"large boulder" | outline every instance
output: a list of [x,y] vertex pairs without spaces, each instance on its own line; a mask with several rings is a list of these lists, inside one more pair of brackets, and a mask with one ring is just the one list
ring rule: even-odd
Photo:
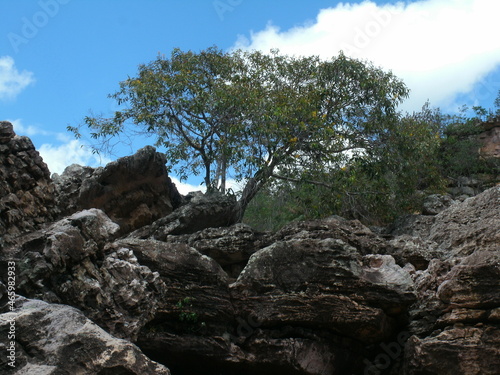
[[171,243],[184,243],[215,260],[228,274],[230,277],[237,278],[240,273],[247,263],[251,255],[260,249],[270,245],[273,241],[273,236],[269,233],[258,232],[249,226],[244,224],[239,223],[228,227],[208,228],[191,234],[181,235],[169,235],[165,237],[164,241]]
[[87,316],[114,335],[134,340],[143,326],[153,317],[158,306],[157,298],[167,290],[158,274],[141,264],[129,249],[108,245],[117,235],[119,227],[97,208],[76,213],[55,223],[43,231],[33,233],[25,238],[21,245],[6,253],[4,263],[9,259],[16,261],[18,270],[17,292],[29,298],[36,298],[51,302],[68,304],[81,310]]
[[144,355],[138,347],[127,341],[113,337],[86,317],[77,309],[63,305],[51,304],[38,300],[30,300],[20,297],[15,300],[15,309],[11,310],[4,308],[0,309],[0,341],[2,360],[0,364],[0,373],[7,375],[38,374],[49,375],[68,374],[93,375],[97,374],[118,375],[169,375],[170,371],[166,367],[151,360]]
[[500,240],[500,186],[489,189],[478,195],[467,199],[462,202],[453,204],[440,212],[436,216],[418,215],[406,216],[397,221],[390,229],[393,238],[389,241],[388,253],[394,256],[399,265],[403,265],[408,262],[414,265],[416,269],[424,270],[432,259],[446,260],[468,256],[478,249],[487,250],[494,250],[499,248]]
[[38,229],[40,225],[52,221],[57,214],[55,206],[55,189],[50,177],[50,172],[29,138],[17,136],[14,131],[11,123],[2,120],[0,124],[0,251],[5,244],[11,244],[17,236]]
[[411,319],[410,330],[414,335],[409,339],[405,354],[405,375],[428,374],[462,374],[466,375],[481,374],[490,375],[497,374],[500,367],[500,283],[500,256],[497,251],[478,250],[471,255],[460,260],[448,261],[434,260],[426,271],[417,274],[416,281],[418,301],[411,309]]
[[57,175],[53,176],[57,191],[58,202],[63,214],[67,215],[83,209],[94,208],[102,209],[110,218],[122,227],[122,233],[126,233],[139,228],[169,214],[181,204],[181,196],[167,174],[165,155],[156,151],[153,147],[147,146],[131,156],[124,157],[110,163],[103,168],[96,169],[74,165],[67,168],[61,176]]
[[237,201],[235,196],[219,194],[219,193],[197,194],[185,204],[170,214],[132,233],[131,236],[144,239],[149,238],[164,241],[170,235],[192,234],[207,228],[228,227],[238,222],[239,215]]

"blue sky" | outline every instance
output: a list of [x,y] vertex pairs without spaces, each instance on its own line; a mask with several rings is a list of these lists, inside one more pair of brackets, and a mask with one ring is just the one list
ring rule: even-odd
[[115,155],[97,159],[66,131],[66,125],[78,125],[89,112],[108,114],[117,108],[107,95],[117,90],[119,82],[136,73],[138,65],[152,60],[160,53],[168,55],[173,48],[198,51],[214,45],[223,49],[240,48],[268,50],[277,47],[284,53],[301,55],[314,54],[327,58],[342,50],[353,57],[369,60],[386,70],[391,70],[405,81],[412,91],[412,96],[403,107],[404,111],[418,110],[428,98],[432,104],[450,112],[462,104],[491,106],[500,88],[500,43],[496,19],[500,11],[500,2],[485,0],[376,1],[345,1],[311,0],[305,1],[239,0],[0,0],[0,119],[14,122],[17,134],[30,136],[52,171],[60,173],[65,166],[75,162],[92,166],[132,153],[152,140],[137,140],[132,146],[120,147]]

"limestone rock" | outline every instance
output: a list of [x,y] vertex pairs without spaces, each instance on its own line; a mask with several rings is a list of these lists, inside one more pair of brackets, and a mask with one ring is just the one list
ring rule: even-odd
[[181,196],[167,175],[165,155],[157,152],[153,147],[147,146],[131,156],[121,158],[116,161],[110,163],[105,167],[96,169],[74,165],[67,168],[61,176],[55,175],[54,179],[57,189],[59,205],[66,215],[82,209],[95,208],[101,209],[114,221],[121,225],[123,234],[148,224],[172,212],[181,202]]
[[451,206],[454,202],[451,196],[447,195],[434,194],[425,198],[423,205],[423,215],[436,215],[447,208]]
[[236,201],[237,197],[219,194],[206,194],[204,195],[198,195],[193,198],[186,204],[177,209],[170,214],[156,221],[152,224],[142,228],[132,233],[131,236],[144,239],[149,238],[160,240],[164,240],[170,235],[191,234],[204,229],[208,228],[227,227],[237,222],[238,217]]
[[453,375],[457,374],[464,375],[497,375],[500,367],[500,330],[498,326],[480,325],[479,327],[463,326],[454,327],[422,339],[414,336],[409,339],[405,355],[406,362],[404,371],[404,375],[445,374]]
[[158,306],[157,297],[165,292],[166,287],[159,278],[159,274],[153,272],[147,267],[138,263],[137,259],[131,251],[125,248],[107,245],[116,236],[119,227],[97,208],[77,213],[52,225],[44,231],[28,236],[17,252],[9,254],[9,259],[16,258],[19,270],[17,291],[26,297],[43,299],[49,302],[64,303],[78,308],[90,318],[113,334],[123,338],[135,339],[139,331],[154,315]]
[[[0,318],[0,342],[2,359],[0,370],[4,375],[38,374],[54,375],[59,374],[73,374],[90,375],[99,374],[120,375],[125,374],[136,375],[169,375],[170,371],[164,366],[150,360],[134,345],[124,340],[113,337],[84,316],[80,311],[68,306],[47,303],[37,300],[29,300],[22,298],[18,298],[15,303],[16,307],[12,313],[3,309]],[[15,368],[10,367],[7,361],[7,351],[12,345],[7,338],[11,328],[10,321],[15,321],[15,337],[14,341],[15,353]]]
[[209,228],[187,235],[170,235],[165,238],[165,241],[171,243],[184,243],[194,248],[201,253],[208,256],[216,261],[227,272],[229,276],[236,278],[247,263],[251,255],[260,249],[271,244],[272,238],[271,234],[258,232],[247,225],[239,223],[229,227]]
[[253,315],[265,326],[271,326],[287,324],[292,326],[303,325],[321,330],[326,330],[368,343],[387,338],[397,329],[397,317],[405,313],[407,308],[415,299],[412,280],[407,271],[396,265],[392,257],[380,255],[363,256],[358,250],[339,239],[328,238],[324,239],[293,239],[276,243],[254,254],[238,279],[231,287],[234,300],[243,316]]
[[3,121],[0,124],[0,251],[4,245],[13,243],[16,236],[38,229],[42,224],[52,221],[57,214],[55,206],[54,186],[50,178],[50,172],[29,138],[16,136],[11,123]]

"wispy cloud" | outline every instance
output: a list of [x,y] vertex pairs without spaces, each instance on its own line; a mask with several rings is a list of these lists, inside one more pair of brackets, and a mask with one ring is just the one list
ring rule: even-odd
[[[341,3],[335,7],[321,10],[314,22],[283,31],[271,24],[263,30],[251,33],[249,37],[240,37],[233,48],[256,49],[266,52],[275,47],[283,53],[297,55],[319,55],[324,58],[335,56],[342,50],[346,55],[371,61],[385,70],[391,70],[406,83],[412,91],[411,96],[405,105],[408,110],[419,109],[428,98],[433,105],[450,106],[457,94],[469,93],[477,83],[484,79],[489,73],[500,65],[500,39],[498,35],[498,15],[500,11],[500,3],[487,0],[427,0],[415,2],[378,5],[370,0],[355,4]],[[491,92],[499,90],[493,82],[489,82]],[[473,103],[477,98],[471,97]]]
[[78,140],[74,139],[65,144],[55,145],[46,143],[41,145],[38,150],[44,161],[48,166],[51,173],[56,173],[61,174],[68,165],[77,164],[85,166],[91,166],[95,167],[104,165],[112,161],[106,157],[95,154],[93,154],[90,148]]
[[25,70],[21,71],[21,72],[16,68],[14,59],[9,56],[0,57],[0,100],[14,99],[18,95],[29,85],[34,82],[34,74]]

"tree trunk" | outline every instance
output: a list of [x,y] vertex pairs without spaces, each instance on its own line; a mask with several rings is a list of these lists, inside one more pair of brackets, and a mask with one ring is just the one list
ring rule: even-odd
[[267,182],[272,175],[273,174],[274,166],[270,166],[255,173],[254,177],[250,178],[246,184],[243,190],[241,197],[237,203],[238,222],[241,222],[247,207],[251,200],[255,197],[258,192]]

